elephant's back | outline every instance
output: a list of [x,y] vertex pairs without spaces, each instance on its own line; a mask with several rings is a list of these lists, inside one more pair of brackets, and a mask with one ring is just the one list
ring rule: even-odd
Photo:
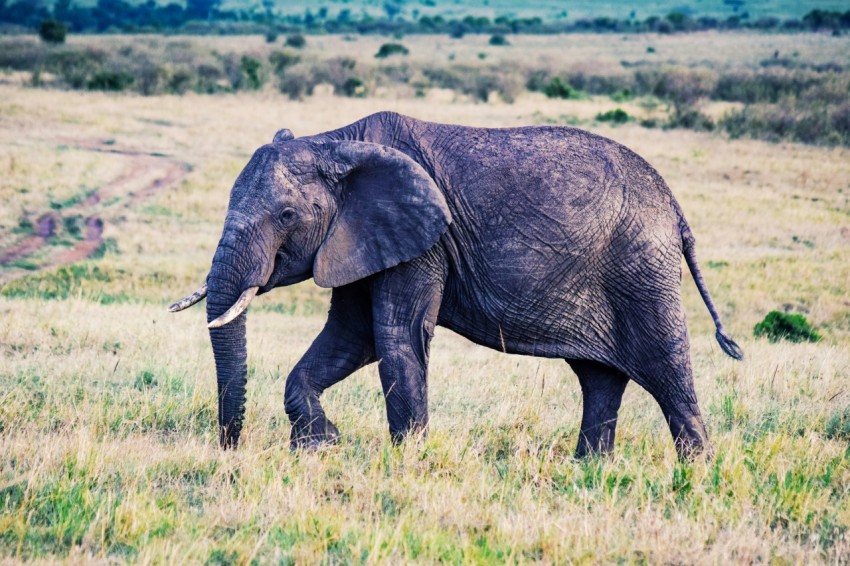
[[434,132],[432,160],[435,179],[444,191],[458,221],[466,220],[500,239],[523,238],[544,241],[553,237],[572,250],[586,249],[619,230],[635,216],[648,216],[666,225],[675,220],[676,207],[669,189],[655,169],[634,152],[612,140],[579,129],[563,127],[532,127],[497,129],[439,126]]

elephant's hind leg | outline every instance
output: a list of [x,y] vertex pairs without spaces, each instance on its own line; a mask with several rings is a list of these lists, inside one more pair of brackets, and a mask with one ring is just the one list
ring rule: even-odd
[[649,305],[644,309],[645,313],[655,314],[654,320],[650,317],[643,317],[642,333],[633,336],[633,366],[628,369],[629,376],[651,394],[658,403],[672,434],[677,452],[681,458],[686,459],[710,449],[708,437],[697,400],[692,371],[688,333],[683,310],[677,296],[675,301],[668,305]]
[[367,364],[376,361],[371,326],[371,306],[369,296],[355,285],[334,289],[328,320],[324,328],[286,379],[285,408],[292,425],[291,448],[316,446],[324,442],[334,442],[340,433],[327,417],[318,399],[325,390]]
[[641,370],[635,378],[657,401],[671,432],[678,455],[683,459],[689,459],[703,452],[711,453],[708,437],[696,396],[689,359],[678,363],[667,363],[663,359],[649,365],[649,370]]
[[615,436],[618,412],[624,392],[629,380],[627,376],[620,371],[597,362],[586,360],[567,360],[573,370],[577,375],[581,386],[583,399],[583,412],[580,432],[575,456],[580,459],[593,454],[603,455],[609,453],[613,448]]

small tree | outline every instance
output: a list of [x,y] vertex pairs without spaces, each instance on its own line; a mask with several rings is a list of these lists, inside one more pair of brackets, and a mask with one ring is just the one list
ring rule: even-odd
[[396,43],[387,43],[380,46],[378,53],[376,53],[374,57],[379,59],[386,58],[393,55],[405,55],[409,54],[409,51],[404,45]]
[[510,44],[507,38],[503,35],[499,34],[496,34],[491,36],[489,40],[489,44],[493,46],[509,46]]
[[301,34],[294,34],[290,35],[286,38],[285,45],[297,49],[303,49],[306,45],[306,38]]
[[41,22],[38,32],[40,37],[44,42],[54,44],[60,44],[65,42],[67,31],[65,24],[55,19],[49,19]]

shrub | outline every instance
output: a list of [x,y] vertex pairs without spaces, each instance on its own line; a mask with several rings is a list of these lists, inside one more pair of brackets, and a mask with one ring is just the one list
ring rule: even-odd
[[262,65],[259,60],[246,55],[241,57],[240,68],[245,80],[245,87],[251,90],[258,90],[262,85],[264,81],[261,73]]
[[772,311],[766,315],[763,321],[754,326],[754,337],[766,337],[769,341],[774,343],[781,340],[785,340],[797,343],[806,341],[817,342],[823,337],[814,329],[810,325],[804,316],[799,314],[789,314],[776,311]]
[[305,47],[307,42],[305,36],[301,34],[293,34],[286,37],[285,45],[296,49],[302,49]]
[[450,37],[454,39],[459,39],[463,38],[467,30],[466,26],[463,23],[457,22],[451,26],[449,33]]
[[135,85],[139,92],[144,95],[152,95],[161,92],[168,76],[167,69],[162,66],[149,62],[142,64],[136,75]]
[[0,43],[0,68],[6,68],[17,70],[32,71],[36,68],[44,56],[45,48],[42,44],[37,43],[33,41],[24,41],[17,38],[11,41],[6,39]]
[[41,39],[46,43],[57,44],[64,43],[66,38],[67,29],[64,23],[54,19],[49,19],[41,22],[38,32]]
[[503,35],[499,34],[496,34],[491,36],[489,40],[489,44],[493,46],[509,46],[510,44],[507,38]]
[[666,128],[683,128],[698,131],[713,131],[715,128],[715,123],[710,117],[702,113],[690,106],[684,106],[682,107],[676,106],[674,112],[665,125]]
[[362,80],[356,77],[350,77],[344,81],[341,90],[344,95],[350,97],[362,97],[366,95],[366,87]]
[[373,56],[376,58],[386,58],[390,56],[397,55],[405,55],[409,54],[409,51],[404,45],[396,43],[387,43],[380,46],[379,51]]
[[278,38],[278,32],[272,29],[270,29],[266,32],[265,37],[265,39],[267,43],[272,43],[276,42]]
[[121,71],[102,70],[95,73],[86,85],[89,90],[117,91],[121,91],[129,87],[134,82],[134,77],[127,72]]
[[846,442],[850,441],[850,407],[845,407],[844,409],[836,411],[830,416],[825,429],[827,439],[834,439]]
[[106,52],[94,48],[80,49],[74,49],[66,47],[48,54],[44,61],[45,70],[56,74],[70,87],[76,89],[86,88],[90,79],[94,73],[101,69],[108,56]]
[[616,124],[623,124],[633,119],[625,111],[619,108],[605,112],[597,114],[596,120],[604,122],[610,122]]
[[611,99],[616,102],[622,102],[630,100],[633,98],[632,91],[628,88],[623,88],[623,89],[615,92],[610,95]]
[[732,110],[721,119],[720,126],[733,138],[745,136],[771,141],[789,140],[827,145],[850,145],[850,102],[841,105],[809,104],[796,101],[774,105],[756,104],[747,106],[740,110]]
[[269,56],[269,62],[277,75],[282,75],[287,68],[297,64],[300,60],[300,56],[290,51],[274,51]]
[[301,99],[306,95],[312,94],[314,87],[319,82],[313,69],[309,66],[305,64],[299,64],[289,67],[285,73],[281,76],[279,84],[279,90],[293,100]]
[[543,93],[549,98],[575,99],[581,97],[581,92],[575,89],[569,84],[559,77],[554,77],[549,83],[544,86]]

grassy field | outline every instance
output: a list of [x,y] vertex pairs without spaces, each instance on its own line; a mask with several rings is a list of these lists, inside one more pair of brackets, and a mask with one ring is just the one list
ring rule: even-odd
[[[42,90],[6,84],[0,92],[0,254],[19,252],[0,272],[0,559],[208,563],[527,563],[847,563],[850,548],[850,150],[726,139],[717,134],[588,125],[638,151],[659,169],[681,203],[695,233],[705,276],[727,326],[748,355],[742,364],[725,358],[714,341],[711,322],[689,277],[682,284],[691,329],[697,389],[715,449],[715,460],[679,463],[657,404],[634,384],[626,391],[615,457],[579,463],[572,459],[581,411],[579,384],[564,362],[511,356],[478,347],[440,328],[431,347],[431,436],[394,448],[389,441],[376,367],[362,370],[325,394],[327,410],[342,432],[341,444],[315,453],[291,453],[282,397],[286,375],[324,323],[328,295],[309,282],[258,298],[249,315],[249,385],[246,429],[237,453],[217,449],[213,363],[202,308],[168,316],[165,306],[203,282],[221,227],[230,186],[252,151],[284,126],[301,136],[336,127],[383,108],[437,121],[492,126],[571,121],[603,110],[610,100],[554,100],[525,95],[511,105],[415,99],[346,99],[318,95],[297,103],[269,90],[234,95],[149,97]],[[805,314],[825,336],[818,344],[771,343],[752,338],[752,327],[773,309]],[[88,246],[97,246],[91,259],[66,262]],[[87,231],[91,218],[101,221],[101,233]],[[46,214],[51,233],[38,234]]]

